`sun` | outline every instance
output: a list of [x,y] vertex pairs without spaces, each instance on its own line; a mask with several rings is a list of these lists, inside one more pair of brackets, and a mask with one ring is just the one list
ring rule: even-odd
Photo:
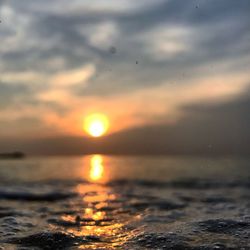
[[105,134],[107,131],[109,127],[109,121],[106,115],[98,113],[93,113],[95,114],[88,115],[85,120],[84,123],[84,130],[90,135],[94,137],[99,137]]

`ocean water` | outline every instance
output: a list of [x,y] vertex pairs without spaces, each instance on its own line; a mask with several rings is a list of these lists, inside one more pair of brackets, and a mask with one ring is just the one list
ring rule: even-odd
[[0,160],[0,249],[133,249],[191,249],[195,250],[224,249],[250,249],[250,162],[250,158],[216,157],[212,158],[204,157],[159,156],[155,157],[143,156],[138,157],[122,156],[91,155],[80,157],[37,157],[18,160]]

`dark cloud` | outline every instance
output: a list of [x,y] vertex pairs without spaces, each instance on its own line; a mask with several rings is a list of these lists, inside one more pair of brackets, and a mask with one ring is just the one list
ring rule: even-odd
[[[101,80],[95,81],[85,89],[78,88],[77,93],[83,95],[103,95],[128,91],[132,91],[137,88],[161,84],[163,80],[170,81],[179,80],[180,75],[183,71],[187,74],[195,76],[200,76],[207,72],[197,70],[201,65],[209,67],[214,64],[226,65],[228,62],[234,65],[224,73],[241,71],[245,71],[244,65],[237,64],[237,61],[247,59],[249,65],[250,42],[250,35],[249,31],[250,23],[250,18],[247,10],[250,9],[248,2],[244,1],[237,5],[234,1],[206,2],[198,3],[198,10],[196,7],[198,1],[188,2],[170,1],[149,10],[144,13],[129,14],[114,18],[119,25],[123,41],[120,41],[121,50],[116,58],[105,58],[106,63],[110,63],[110,67],[114,76],[119,76],[127,75],[126,70],[132,75],[141,79],[124,82],[120,76],[116,80],[110,78],[106,83]],[[187,42],[192,47],[186,53],[182,53],[178,56],[166,58],[164,61],[157,62],[144,53],[149,49],[143,44],[138,44],[138,42],[129,40],[127,37],[149,31],[160,25],[163,32],[168,30],[172,26],[182,25],[193,30],[193,33]],[[133,62],[139,59],[137,57],[142,58],[143,71],[138,67],[134,67]]]
[[[99,75],[104,74],[101,69],[111,68],[113,77],[107,78],[108,83],[104,83],[97,78],[85,89],[78,88],[73,92],[82,95],[100,95],[104,93],[115,93],[132,91],[137,88],[161,84],[163,80],[178,80],[181,71],[189,72],[195,76],[205,73],[197,71],[197,66],[206,65],[221,62],[221,64],[240,58],[249,57],[250,45],[250,36],[249,32],[250,22],[249,12],[250,4],[247,0],[234,1],[230,0],[214,1],[188,1],[172,0],[158,3],[147,8],[143,8],[128,12],[100,11],[96,12],[86,11],[81,14],[66,12],[55,3],[53,8],[61,11],[49,11],[49,2],[35,3],[29,2],[28,9],[25,4],[10,0],[10,4],[17,13],[23,13],[31,19],[27,32],[27,39],[40,41],[31,47],[6,52],[1,55],[5,62],[7,69],[18,70],[33,69],[41,72],[46,70],[46,60],[50,60],[57,56],[62,56],[66,62],[66,67],[71,68],[77,67],[89,61],[95,62],[100,70]],[[171,57],[166,56],[165,60],[158,62],[148,53],[148,48],[143,40],[139,41],[133,37],[137,37],[160,27],[163,32],[177,26],[193,29],[191,36],[186,42],[190,48],[187,52]],[[110,46],[116,46],[117,52],[115,56],[109,53],[109,47],[100,48],[90,43],[88,33],[84,34],[79,32],[79,26],[83,31],[89,29],[93,25],[99,25],[108,21],[115,23],[119,32],[119,37]],[[128,71],[134,76],[135,80],[124,82],[120,76],[126,75]],[[140,60],[144,70],[139,70],[139,67],[135,68],[133,64],[136,60]],[[107,92],[106,84],[110,85]],[[43,46],[44,42],[48,46]],[[240,70],[235,67],[235,71]]]
[[250,127],[250,116],[249,112],[250,100],[250,96],[248,95],[231,102],[218,105],[205,104],[185,107],[186,113],[186,118],[181,119],[177,123],[172,125],[152,126],[141,127],[120,133],[107,138],[107,145],[101,148],[104,152],[111,153],[114,151],[118,153],[132,153],[171,154],[175,153],[202,154],[250,154],[249,144],[250,138],[249,125]]
[[179,24],[188,24],[192,26],[200,26],[209,24],[210,25],[214,25],[220,22],[230,19],[240,20],[249,21],[249,17],[248,13],[249,11],[250,5],[249,1],[245,0],[236,1],[232,0],[227,0],[215,1],[217,0],[204,1],[190,0],[192,1],[173,0],[169,0],[171,1],[166,1],[159,5],[146,11],[139,13],[132,13],[132,15],[129,14],[119,17],[121,22],[127,24],[128,30],[136,32],[139,30],[144,30],[156,26],[160,24],[170,23],[174,25]]

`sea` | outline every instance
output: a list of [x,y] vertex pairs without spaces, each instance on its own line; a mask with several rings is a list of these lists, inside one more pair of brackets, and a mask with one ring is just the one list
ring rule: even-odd
[[69,156],[32,157],[13,160],[0,160],[0,249],[13,250],[47,249],[51,250],[62,249],[154,249],[191,250],[238,249],[250,250],[250,158],[226,156],[219,157],[173,156],[122,156],[102,155]]

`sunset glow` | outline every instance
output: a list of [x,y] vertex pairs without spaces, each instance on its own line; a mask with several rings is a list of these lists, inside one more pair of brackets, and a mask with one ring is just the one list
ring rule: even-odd
[[101,114],[92,114],[86,117],[84,124],[84,130],[90,135],[94,137],[98,137],[104,135],[107,131],[109,127],[109,123],[108,119],[105,115]]

